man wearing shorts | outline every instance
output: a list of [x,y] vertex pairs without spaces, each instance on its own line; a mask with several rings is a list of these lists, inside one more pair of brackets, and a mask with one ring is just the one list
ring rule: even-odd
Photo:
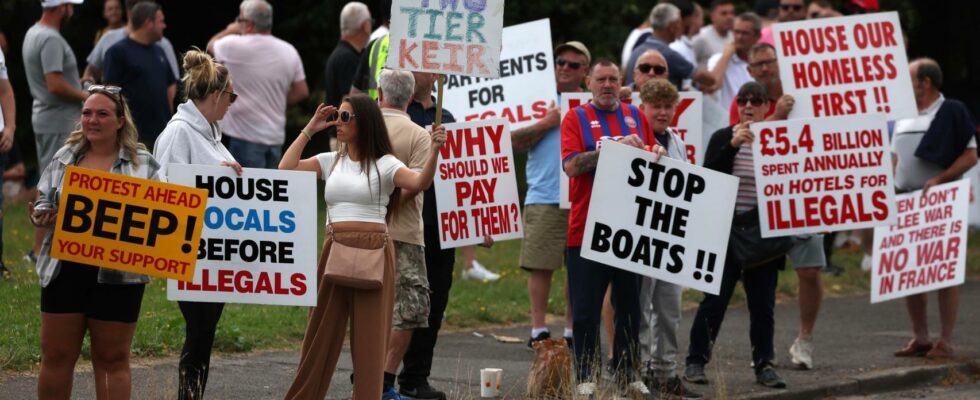
[[821,277],[822,268],[826,265],[826,258],[823,249],[823,234],[796,237],[794,240],[796,244],[791,248],[787,255],[792,263],[798,277],[798,300],[800,312],[800,327],[798,335],[789,350],[793,364],[801,369],[809,369],[813,367],[812,353],[813,349],[812,336],[814,327],[822,300],[823,288]]
[[[512,143],[515,151],[528,151],[526,168],[527,191],[523,213],[524,219],[525,236],[523,240],[519,265],[530,273],[528,280],[528,293],[531,305],[532,332],[527,346],[532,347],[534,342],[551,338],[550,331],[545,322],[545,318],[553,273],[562,267],[568,224],[568,210],[559,209],[560,193],[560,114],[558,109],[553,103],[544,117],[533,125],[512,131]],[[580,42],[573,41],[558,46],[555,50],[556,58],[555,72],[558,94],[566,92],[580,92],[591,61],[589,50]],[[565,285],[565,324],[564,337],[570,342],[572,335],[572,323],[567,283]]]
[[[73,14],[73,5],[82,3],[82,0],[45,0],[41,2],[43,8],[41,18],[26,33],[23,43],[23,60],[25,73],[33,99],[32,114],[32,122],[35,138],[39,172],[48,166],[56,151],[63,146],[66,139],[79,121],[81,113],[81,104],[88,96],[81,89],[79,73],[75,56],[71,48],[59,31],[63,25]],[[28,256],[33,262],[47,231],[47,228],[36,228],[33,249]]]
[[[397,203],[399,208],[390,224],[390,233],[395,245],[397,278],[392,326],[385,363],[383,399],[396,399],[400,398],[394,387],[397,369],[407,351],[415,329],[428,327],[430,308],[429,285],[426,268],[422,214],[423,196],[402,189]],[[379,78],[379,95],[380,105],[391,142],[393,154],[409,168],[418,171],[423,169],[430,152],[430,136],[426,130],[414,123],[406,112],[415,90],[415,80],[411,72],[384,69]]]

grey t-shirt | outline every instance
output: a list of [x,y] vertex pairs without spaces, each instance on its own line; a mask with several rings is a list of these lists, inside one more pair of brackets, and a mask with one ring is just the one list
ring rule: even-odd
[[66,82],[73,87],[80,90],[80,77],[75,56],[70,46],[58,31],[40,24],[35,24],[26,33],[23,43],[23,62],[33,101],[32,125],[36,134],[65,134],[72,131],[79,120],[81,111],[81,102],[65,100],[47,91],[46,73],[61,72]]
[[[942,173],[945,168],[915,156],[915,152],[929,127],[945,97],[941,98],[924,111],[917,117],[896,121],[892,141],[892,152],[897,162],[895,174],[896,189],[901,192],[920,190],[928,180]],[[967,148],[977,148],[977,140],[974,136],[967,144]]]
[[[93,49],[86,58],[87,63],[94,68],[104,72],[104,67],[105,53],[114,45],[123,39],[127,37],[126,27],[122,27],[105,32]],[[180,73],[177,62],[175,52],[171,43],[167,38],[163,37],[160,41],[156,42],[157,46],[163,49],[166,58],[176,80],[180,80]]]

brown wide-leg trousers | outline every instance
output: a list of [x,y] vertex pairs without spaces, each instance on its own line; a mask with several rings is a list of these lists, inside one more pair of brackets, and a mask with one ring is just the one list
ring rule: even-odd
[[[296,376],[285,398],[290,399],[311,399],[322,400],[326,395],[344,343],[348,319],[350,320],[350,341],[354,375],[353,400],[375,400],[381,397],[383,382],[383,370],[393,311],[395,262],[394,246],[389,237],[387,244],[382,289],[365,290],[335,285],[322,279],[324,267],[333,242],[328,234],[324,244],[318,267],[318,295],[317,306],[311,310],[302,348]],[[379,248],[384,239],[385,225],[381,224],[353,222],[334,223],[334,233],[336,241],[352,247],[365,248]]]

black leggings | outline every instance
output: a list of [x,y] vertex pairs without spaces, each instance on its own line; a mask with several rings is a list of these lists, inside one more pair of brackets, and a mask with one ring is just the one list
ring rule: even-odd
[[179,301],[179,306],[186,323],[184,343],[179,364],[179,380],[178,399],[183,400],[201,399],[206,388],[212,346],[214,341],[217,325],[225,303],[214,303]]

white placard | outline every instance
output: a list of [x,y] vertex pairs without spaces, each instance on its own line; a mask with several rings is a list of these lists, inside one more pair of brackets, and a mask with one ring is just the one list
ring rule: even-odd
[[412,0],[392,0],[389,47],[386,66],[393,69],[495,78],[500,76],[501,37],[503,26],[504,0],[464,0],[460,1]]
[[317,297],[317,193],[316,175],[311,172],[283,171],[247,167],[239,178],[230,167],[170,164],[168,178],[171,183],[208,189],[210,194],[204,218],[205,223],[198,250],[198,262],[193,281],[188,283],[168,280],[168,300],[282,305],[315,306]]
[[881,13],[773,24],[773,35],[784,93],[794,96],[796,103],[789,117],[794,118],[820,117],[877,113],[887,114],[889,121],[918,116],[898,13],[893,11]]
[[755,136],[752,149],[762,237],[772,237],[867,228],[892,224],[896,220],[894,183],[887,123],[883,114],[775,121],[751,124]]
[[548,18],[504,28],[499,79],[487,79],[456,75],[447,76],[444,95],[444,108],[458,112],[454,115],[461,121],[479,120],[493,118],[506,118],[510,123],[511,129],[518,129],[531,125],[545,116],[548,109],[555,100],[557,91],[555,82],[554,59],[552,53],[550,23]]
[[603,143],[596,171],[581,250],[582,257],[611,266],[713,294],[719,293],[725,262],[738,182],[737,178],[684,162],[663,157],[657,162],[653,162],[654,154],[609,140]]
[[440,244],[443,249],[483,243],[485,236],[490,236],[496,241],[523,238],[521,210],[513,161],[513,154],[508,121],[501,119],[488,120],[446,124],[447,141],[441,150],[434,182],[440,234]]
[[957,181],[932,187],[924,196],[921,190],[897,196],[898,221],[895,225],[875,228],[872,269],[871,302],[876,303],[963,284],[965,280],[967,241],[967,218],[970,189],[968,180],[962,179]]

